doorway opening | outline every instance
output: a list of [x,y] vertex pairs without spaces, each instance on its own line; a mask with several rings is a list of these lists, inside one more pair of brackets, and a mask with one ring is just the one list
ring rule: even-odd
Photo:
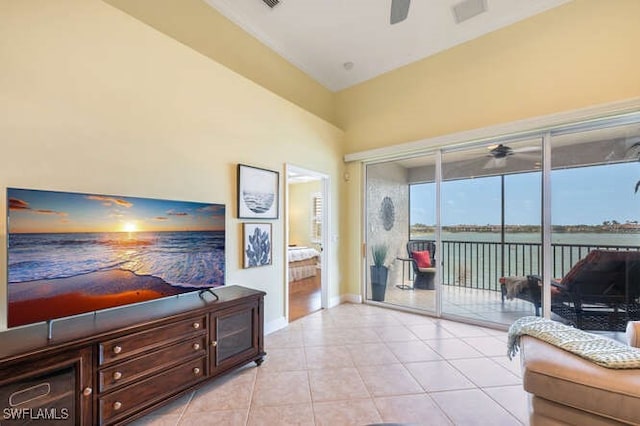
[[326,260],[328,259],[327,252],[328,182],[328,176],[317,172],[287,165],[287,283],[288,317],[290,322],[301,318],[326,307],[327,269]]

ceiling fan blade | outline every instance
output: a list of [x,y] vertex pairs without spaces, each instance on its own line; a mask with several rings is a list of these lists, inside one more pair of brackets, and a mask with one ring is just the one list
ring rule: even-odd
[[407,18],[409,10],[411,0],[392,0],[391,6],[390,19],[390,24],[395,24],[403,21]]
[[631,159],[640,160],[640,138],[638,137],[633,137],[635,138],[630,138],[629,140],[632,144],[625,150],[623,158],[627,160]]
[[533,152],[537,152],[542,150],[542,147],[538,145],[534,146],[527,146],[513,149],[513,152],[516,153],[522,153]]
[[499,158],[490,158],[482,168],[484,170],[491,169],[504,168],[506,165],[506,157],[503,157]]

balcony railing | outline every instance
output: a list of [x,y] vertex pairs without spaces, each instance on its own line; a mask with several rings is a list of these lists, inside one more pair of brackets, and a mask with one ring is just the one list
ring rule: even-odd
[[[439,258],[443,261],[442,282],[446,285],[466,287],[477,289],[500,291],[499,277],[507,276],[542,275],[542,245],[538,243],[506,243],[483,241],[465,241],[443,240],[442,254]],[[626,251],[640,251],[640,246],[577,244],[552,244],[552,277],[559,278],[563,277],[577,261],[584,257],[592,250],[596,249]]]

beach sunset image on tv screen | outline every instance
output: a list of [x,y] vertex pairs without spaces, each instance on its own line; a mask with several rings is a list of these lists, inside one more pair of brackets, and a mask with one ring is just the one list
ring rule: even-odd
[[7,192],[8,210],[8,323],[11,327],[175,295],[200,289],[225,285],[225,205],[114,196],[8,188]]

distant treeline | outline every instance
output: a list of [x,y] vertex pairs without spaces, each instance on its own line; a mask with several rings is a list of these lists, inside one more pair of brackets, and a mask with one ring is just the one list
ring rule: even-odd
[[[636,222],[619,223],[615,221],[607,221],[600,225],[560,225],[552,226],[552,232],[561,233],[640,233],[640,225]],[[453,226],[443,226],[443,231],[455,233],[456,232],[466,232],[497,233],[501,232],[501,225],[455,225]],[[505,225],[505,232],[510,233],[538,233],[542,230],[541,226],[529,225]],[[411,234],[427,234],[435,232],[435,227],[418,223],[411,226]]]

